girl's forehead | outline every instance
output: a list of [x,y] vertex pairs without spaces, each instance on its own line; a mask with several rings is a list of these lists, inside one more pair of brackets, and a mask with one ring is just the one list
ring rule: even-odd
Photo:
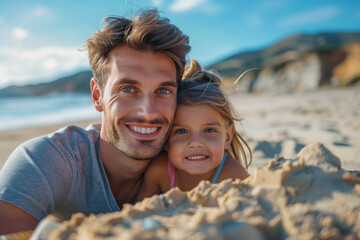
[[183,120],[192,121],[197,121],[212,120],[210,119],[216,120],[221,123],[225,122],[225,120],[223,116],[222,117],[219,111],[218,111],[213,107],[209,106],[209,104],[204,103],[200,103],[198,104],[186,105],[180,104],[182,105],[178,105],[175,117],[175,121],[185,121]]

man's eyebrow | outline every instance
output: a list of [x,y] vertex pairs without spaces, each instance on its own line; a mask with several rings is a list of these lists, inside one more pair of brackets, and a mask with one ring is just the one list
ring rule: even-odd
[[[132,79],[127,78],[123,78],[119,80],[117,84],[122,84],[137,85],[141,83],[137,81]],[[165,81],[167,82],[163,82],[159,85],[162,87],[175,87],[175,88],[177,87],[177,83],[173,81]]]
[[165,87],[175,87],[176,89],[177,85],[177,82],[171,81],[167,81],[162,83],[161,82],[160,86]]
[[135,85],[140,83],[138,81],[127,78],[123,78],[121,79],[116,83],[121,84],[128,84]]

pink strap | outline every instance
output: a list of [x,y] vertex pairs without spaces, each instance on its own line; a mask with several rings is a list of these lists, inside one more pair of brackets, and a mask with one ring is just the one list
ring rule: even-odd
[[175,170],[173,165],[168,159],[168,163],[167,165],[168,169],[168,173],[170,181],[170,189],[174,188],[175,186]]

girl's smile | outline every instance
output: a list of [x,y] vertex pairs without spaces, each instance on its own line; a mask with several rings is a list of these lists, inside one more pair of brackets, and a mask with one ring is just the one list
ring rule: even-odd
[[207,160],[208,158],[208,156],[207,155],[199,154],[193,154],[193,155],[185,157],[187,159],[185,160],[194,161],[200,161]]

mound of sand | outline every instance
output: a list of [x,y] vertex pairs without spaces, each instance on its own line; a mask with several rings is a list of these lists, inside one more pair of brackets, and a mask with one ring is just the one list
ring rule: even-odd
[[244,181],[234,181],[226,180],[217,184],[213,184],[203,181],[195,188],[188,192],[183,192],[178,189],[173,189],[162,195],[156,195],[134,205],[127,205],[119,212],[86,217],[82,214],[74,214],[70,221],[63,222],[56,230],[51,233],[50,239],[185,239],[339,239],[350,234],[360,237],[360,174],[356,171],[349,172],[342,169],[340,160],[321,144],[317,143],[305,147],[298,154],[296,159],[286,159],[280,158],[271,160],[267,167],[256,168],[253,174]]

